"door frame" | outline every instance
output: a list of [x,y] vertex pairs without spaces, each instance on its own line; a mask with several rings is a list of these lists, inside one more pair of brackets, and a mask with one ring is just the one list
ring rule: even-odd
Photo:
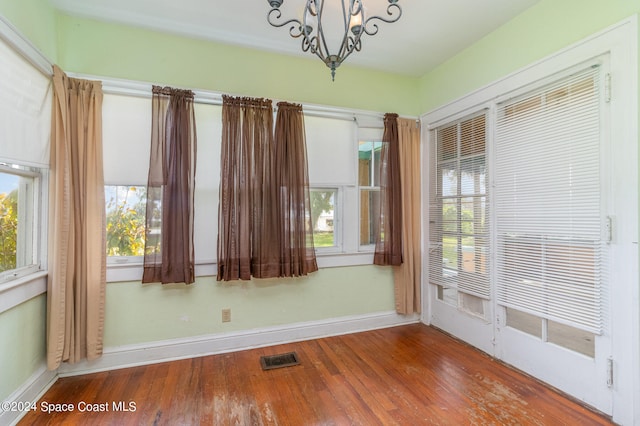
[[[500,96],[599,56],[609,55],[612,80],[610,87],[610,138],[616,145],[612,148],[609,166],[615,171],[608,188],[604,188],[608,193],[613,225],[610,264],[611,290],[609,296],[609,322],[611,330],[612,387],[612,416],[614,421],[623,424],[631,424],[640,418],[640,347],[640,282],[638,268],[638,25],[638,16],[633,16],[454,101],[421,116],[423,148],[422,163],[425,178],[423,182],[423,229],[424,265],[428,265],[429,227],[428,221],[429,183],[426,179],[430,175],[429,152],[431,130],[457,118],[485,108]],[[422,282],[423,306],[421,322],[431,324],[434,303],[438,303],[428,279],[428,267],[424,267]],[[492,310],[494,327],[497,308]]]

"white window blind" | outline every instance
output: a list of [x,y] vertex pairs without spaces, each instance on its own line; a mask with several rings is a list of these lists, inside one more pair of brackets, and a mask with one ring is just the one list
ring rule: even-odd
[[599,67],[591,67],[540,89],[499,105],[495,149],[495,200],[497,243],[497,299],[499,304],[595,333],[601,333],[603,320],[602,303],[602,282],[605,276],[603,259],[600,158],[600,106]]
[[104,175],[105,183],[109,185],[137,185],[146,186],[148,177],[150,150],[151,128],[151,98],[147,98],[108,94],[103,95],[103,141]]
[[329,118],[305,115],[304,119],[305,123],[306,144],[308,157],[309,180],[311,185],[343,185],[354,184],[356,180],[356,173],[355,169],[357,149],[354,143],[356,131],[356,124],[351,120],[335,118]]
[[51,113],[52,94],[50,77],[44,75],[0,39],[0,160],[29,166],[48,167],[49,163],[49,148]]
[[489,262],[489,211],[487,185],[486,148],[486,114],[483,113],[441,126],[432,133],[435,143],[432,147],[432,171],[429,219],[430,233],[429,264],[429,280],[433,284],[455,289],[459,291],[485,299],[490,299]]

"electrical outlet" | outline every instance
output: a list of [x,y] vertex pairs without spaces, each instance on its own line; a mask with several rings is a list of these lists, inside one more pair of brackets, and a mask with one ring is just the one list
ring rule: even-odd
[[230,322],[231,320],[231,309],[229,308],[225,308],[223,309],[222,310],[222,322]]

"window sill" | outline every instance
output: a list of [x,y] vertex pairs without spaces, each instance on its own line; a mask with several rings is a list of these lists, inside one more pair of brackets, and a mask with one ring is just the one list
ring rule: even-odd
[[47,289],[47,271],[41,271],[24,276],[0,285],[0,314],[37,296],[46,293]]
[[[317,262],[319,268],[345,267],[350,266],[369,265],[373,263],[373,252],[357,252],[355,253],[321,253],[317,254]],[[107,265],[107,282],[118,282],[141,281],[143,272],[143,267],[142,262],[136,259],[129,262],[123,263],[114,262]],[[214,260],[204,260],[200,261],[196,261],[196,267],[195,272],[197,277],[208,276],[213,276],[217,274],[216,264]]]

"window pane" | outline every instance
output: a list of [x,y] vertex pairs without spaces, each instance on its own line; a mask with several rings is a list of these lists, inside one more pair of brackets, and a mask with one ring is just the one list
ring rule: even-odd
[[313,240],[315,248],[332,247],[336,247],[335,228],[335,208],[337,189],[311,189],[310,194],[313,229]]
[[442,255],[443,257],[442,261],[443,267],[453,269],[458,269],[458,241],[457,237],[453,236],[443,236],[443,251]]
[[457,156],[457,144],[458,134],[457,125],[453,125],[445,128],[440,129],[438,133],[438,161],[444,161],[456,158]]
[[380,183],[380,162],[382,146],[382,142],[373,142],[373,152],[372,154],[374,159],[373,164],[374,165],[373,170],[373,186],[379,187]]
[[485,123],[485,116],[479,116],[472,119],[462,122],[460,127],[461,137],[460,155],[464,156],[476,154],[481,154],[484,158],[486,136],[485,131],[486,128]]
[[0,273],[18,267],[16,253],[17,255],[18,229],[18,208],[19,176],[6,173],[0,173]]
[[459,308],[463,311],[468,313],[482,318],[486,318],[485,311],[486,311],[485,306],[487,302],[481,298],[468,294],[460,292],[459,301]]
[[31,175],[33,171],[15,166],[8,166],[16,169],[16,174],[8,170],[0,172],[0,273],[37,264],[35,256],[37,252],[34,248],[34,232],[36,207],[33,203],[37,201],[35,195],[36,177]]
[[595,335],[592,333],[552,321],[548,320],[547,337],[548,341],[571,350],[578,352],[593,358],[595,355]]
[[461,181],[461,194],[486,194],[486,172],[484,155],[483,157],[468,158],[460,161],[461,175],[460,177]]
[[379,229],[380,196],[380,190],[361,189],[360,194],[360,245],[370,245],[375,244],[376,236]]
[[506,325],[542,339],[542,322],[539,317],[510,308],[506,308]]
[[457,199],[442,199],[442,231],[446,233],[458,233],[458,207]]
[[382,142],[360,141],[359,144],[358,160],[359,168],[359,177],[358,181],[360,186],[379,186],[379,165]]
[[455,289],[442,286],[437,286],[437,296],[438,300],[442,301],[447,304],[451,306],[457,307],[458,303],[458,291]]
[[487,208],[486,197],[466,197],[461,199],[461,214],[460,221],[461,233],[468,235],[481,234],[485,233],[488,213]]
[[137,186],[105,186],[106,213],[107,227],[107,256],[143,256],[145,243],[145,220],[146,198],[146,188]]
[[444,164],[438,165],[438,173],[439,183],[438,181],[439,189],[439,193],[443,196],[454,196],[458,194],[458,184],[457,167],[456,163],[446,163]]

